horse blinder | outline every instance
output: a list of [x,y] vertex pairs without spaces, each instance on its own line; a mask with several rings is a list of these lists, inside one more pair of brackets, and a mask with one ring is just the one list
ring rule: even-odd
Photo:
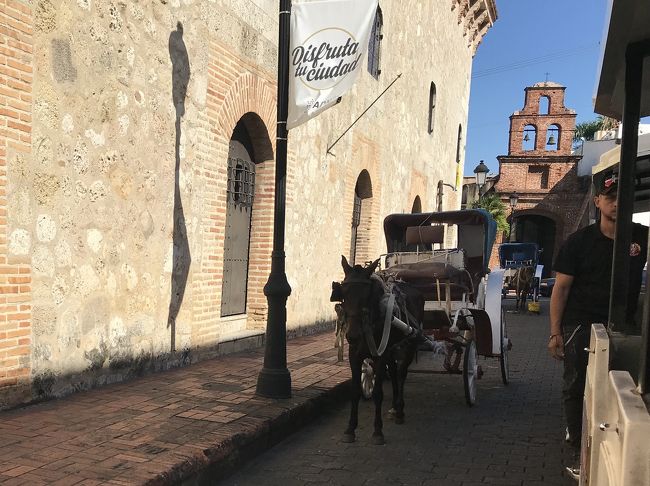
[[343,291],[341,283],[333,281],[331,287],[332,285],[332,290],[330,298],[330,302],[343,302]]

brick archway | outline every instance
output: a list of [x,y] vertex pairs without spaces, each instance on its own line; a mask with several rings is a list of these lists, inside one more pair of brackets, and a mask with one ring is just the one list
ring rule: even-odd
[[194,302],[193,308],[192,343],[194,347],[215,345],[223,334],[241,330],[242,322],[235,325],[228,319],[222,320],[220,316],[226,205],[227,159],[230,139],[237,124],[241,120],[250,136],[256,165],[256,184],[251,226],[248,284],[247,285],[248,300],[246,318],[243,322],[244,329],[263,329],[266,319],[266,299],[262,292],[269,273],[272,244],[273,206],[274,199],[276,88],[273,78],[257,71],[244,60],[237,58],[225,48],[215,43],[212,47],[208,71],[209,77],[207,89],[208,124],[210,148],[196,170],[202,193],[198,195],[201,209],[200,238],[201,257],[198,268],[194,270],[193,280]]

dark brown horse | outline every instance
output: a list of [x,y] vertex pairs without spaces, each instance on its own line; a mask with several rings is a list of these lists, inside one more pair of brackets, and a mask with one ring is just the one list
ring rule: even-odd
[[517,269],[511,281],[516,290],[516,311],[526,311],[526,300],[531,288],[534,275],[534,266],[522,266]]
[[[361,383],[362,363],[367,358],[372,358],[375,374],[375,383],[372,394],[375,407],[374,430],[372,438],[374,444],[384,444],[383,425],[381,409],[383,398],[382,381],[387,371],[391,379],[393,391],[392,411],[397,424],[404,423],[404,386],[408,368],[414,357],[417,345],[417,339],[413,334],[409,337],[389,324],[386,329],[385,309],[388,287],[375,273],[379,260],[365,267],[358,265],[351,267],[343,256],[342,265],[345,275],[343,282],[333,284],[333,292],[331,300],[342,302],[343,313],[346,329],[346,338],[349,344],[349,361],[352,377],[352,394],[351,411],[348,426],[343,435],[343,442],[354,442],[358,420],[358,408],[361,395]],[[397,294],[398,304],[404,306],[413,320],[412,325],[418,327],[423,315],[424,301],[418,291],[399,285],[393,292]],[[385,332],[388,338],[384,351],[381,345],[387,339],[383,339]]]

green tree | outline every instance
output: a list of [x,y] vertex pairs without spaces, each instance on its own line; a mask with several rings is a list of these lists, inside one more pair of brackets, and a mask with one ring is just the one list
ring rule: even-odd
[[576,127],[573,138],[574,142],[578,142],[583,138],[586,140],[593,140],[597,131],[611,130],[618,126],[618,122],[617,120],[599,115],[595,120],[576,124]]
[[509,236],[510,228],[507,218],[507,208],[505,203],[501,199],[499,194],[494,192],[484,195],[472,203],[472,208],[479,208],[484,209],[490,213],[497,223],[498,230],[504,232],[507,238]]

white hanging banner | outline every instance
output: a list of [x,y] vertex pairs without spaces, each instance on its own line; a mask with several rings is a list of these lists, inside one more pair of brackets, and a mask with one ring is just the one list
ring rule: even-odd
[[378,0],[320,0],[293,4],[291,20],[289,67],[289,99],[287,128],[292,129],[312,118],[336,103],[339,98],[352,87],[364,64],[363,60],[378,5]]

